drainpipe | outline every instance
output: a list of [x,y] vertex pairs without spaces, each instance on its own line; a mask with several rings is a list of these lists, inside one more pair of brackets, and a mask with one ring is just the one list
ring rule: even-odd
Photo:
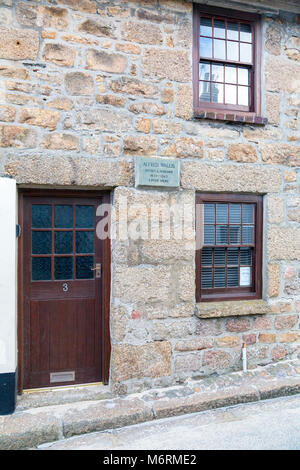
[[243,368],[243,372],[246,372],[247,370],[247,352],[246,343],[243,343],[242,348],[242,356]]

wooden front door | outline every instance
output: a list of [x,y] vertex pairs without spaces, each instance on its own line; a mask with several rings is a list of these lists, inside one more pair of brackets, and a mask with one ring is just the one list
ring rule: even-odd
[[76,195],[29,195],[25,193],[22,198],[22,246],[23,256],[22,279],[23,289],[22,330],[22,369],[23,389],[96,382],[108,380],[109,356],[109,329],[108,312],[110,283],[109,268],[109,241],[97,239],[96,226],[100,219],[96,214],[97,207],[104,202],[108,202],[108,193],[96,197]]

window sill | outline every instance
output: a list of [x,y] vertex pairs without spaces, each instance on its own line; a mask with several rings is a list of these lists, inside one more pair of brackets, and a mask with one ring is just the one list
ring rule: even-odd
[[216,318],[232,316],[256,315],[268,313],[269,308],[267,302],[263,300],[259,299],[260,300],[254,300],[229,301],[217,302],[202,302],[196,304],[196,311],[195,315],[199,318]]
[[268,119],[257,115],[255,113],[235,112],[226,112],[218,111],[206,110],[194,109],[194,118],[199,119],[207,119],[217,121],[225,121],[242,123],[249,124],[264,125],[268,124]]

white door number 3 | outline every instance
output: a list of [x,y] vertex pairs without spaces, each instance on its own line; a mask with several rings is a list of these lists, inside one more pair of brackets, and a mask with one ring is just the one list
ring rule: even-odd
[[62,288],[64,292],[67,292],[68,290],[68,284],[66,283],[64,283]]

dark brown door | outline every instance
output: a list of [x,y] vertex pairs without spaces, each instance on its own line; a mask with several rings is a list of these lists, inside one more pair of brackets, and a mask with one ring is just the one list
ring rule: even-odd
[[96,214],[97,208],[102,202],[107,202],[107,193],[101,197],[34,196],[25,194],[23,198],[23,239],[22,243],[23,259],[23,389],[103,381],[107,381],[108,374],[109,338],[108,314],[107,309],[110,288],[108,243],[96,237],[96,226],[100,219]]

